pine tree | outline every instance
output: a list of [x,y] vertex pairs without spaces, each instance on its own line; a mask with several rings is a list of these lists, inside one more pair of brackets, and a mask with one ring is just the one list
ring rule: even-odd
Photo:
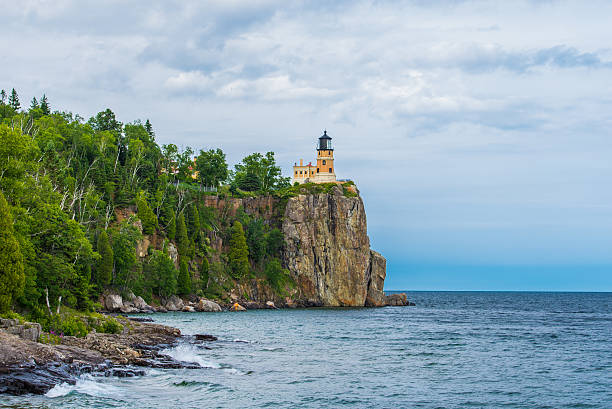
[[173,240],[175,239],[176,233],[176,216],[174,210],[170,210],[170,220],[167,226],[166,227],[166,232],[168,239]]
[[31,101],[30,108],[30,110],[34,110],[39,108],[39,105],[37,100],[36,97],[33,97]]
[[153,234],[157,226],[157,218],[155,214],[147,202],[145,197],[144,192],[141,191],[137,199],[137,206],[138,218],[141,220],[144,234]]
[[189,207],[188,215],[189,217],[189,230],[190,234],[189,235],[192,239],[197,240],[200,232],[200,218],[197,206],[194,204]]
[[200,281],[202,289],[206,289],[208,287],[209,273],[209,268],[210,268],[208,259],[205,256],[202,261],[202,264],[200,270]]
[[188,238],[186,225],[185,222],[184,212],[181,212],[176,220],[176,240],[178,252],[180,256],[186,256],[189,250],[190,243]]
[[11,307],[13,299],[21,293],[25,284],[24,265],[21,249],[19,243],[14,234],[13,221],[12,215],[7,202],[2,192],[0,190],[0,313],[9,311]]
[[48,115],[51,113],[50,108],[48,101],[48,100],[45,94],[43,94],[43,95],[40,102],[40,107],[42,111],[43,115]]
[[242,225],[239,221],[235,221],[231,229],[230,248],[228,256],[229,264],[231,269],[232,275],[235,279],[240,279],[247,276],[250,270],[250,267],[248,259],[249,254],[246,239]]
[[180,268],[177,282],[178,294],[181,295],[187,295],[191,293],[191,279],[187,263],[183,258],[180,263]]
[[101,255],[97,265],[94,282],[95,282],[100,290],[105,286],[109,285],[112,279],[113,263],[113,252],[107,232],[103,229],[98,236],[97,247],[97,252]]
[[8,104],[16,111],[18,111],[21,106],[19,100],[18,95],[15,89],[13,88],[11,92],[11,94],[8,100]]
[[3,88],[0,92],[0,104],[4,104],[6,103],[7,95],[5,90]]
[[147,119],[144,126],[147,132],[152,139],[155,137],[155,133],[154,132],[151,124],[149,120],[150,119]]

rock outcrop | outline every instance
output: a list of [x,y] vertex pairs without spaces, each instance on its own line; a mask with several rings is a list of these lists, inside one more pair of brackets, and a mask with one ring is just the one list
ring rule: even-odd
[[386,276],[386,260],[380,253],[371,250],[370,255],[370,264],[368,270],[368,290],[365,305],[373,307],[380,307],[386,305],[386,298],[383,289]]
[[221,312],[222,310],[221,306],[218,304],[212,301],[204,299],[199,299],[198,304],[195,308],[197,311],[202,312]]
[[385,276],[385,259],[379,254],[371,251],[363,202],[360,197],[345,197],[340,187],[335,187],[331,194],[300,195],[289,199],[285,210],[282,228],[285,238],[283,261],[297,285],[298,292],[297,299],[301,304],[316,306],[348,306],[383,305],[384,294],[382,290]]

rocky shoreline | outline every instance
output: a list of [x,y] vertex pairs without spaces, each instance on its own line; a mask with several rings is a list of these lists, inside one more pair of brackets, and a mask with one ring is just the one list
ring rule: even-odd
[[[113,313],[127,314],[152,313],[159,312],[163,313],[180,311],[185,312],[213,312],[260,309],[298,308],[321,307],[327,306],[322,303],[313,302],[295,301],[288,298],[277,304],[274,301],[268,300],[264,302],[246,300],[233,296],[230,302],[220,304],[214,301],[203,298],[195,298],[188,300],[184,300],[177,296],[172,296],[159,305],[155,306],[147,304],[141,297],[128,294],[125,300],[120,294],[106,294],[101,300],[106,312]],[[400,294],[383,295],[379,301],[377,306],[414,306],[415,304],[409,301],[405,293],[398,293]]]
[[[139,297],[130,296],[126,302],[117,294],[108,294],[104,299],[104,307],[121,321],[124,330],[118,334],[99,333],[94,330],[84,337],[62,336],[57,344],[47,344],[39,342],[42,332],[40,324],[20,321],[16,319],[0,319],[0,393],[19,395],[30,393],[43,395],[60,383],[75,384],[79,376],[87,373],[97,376],[131,377],[144,375],[144,371],[136,368],[142,367],[159,368],[200,368],[198,364],[179,361],[159,351],[177,343],[182,337],[180,329],[153,323],[151,319],[142,316],[126,318],[118,314],[164,312],[172,311],[197,312],[245,311],[249,309],[279,309],[273,302],[259,303],[245,301],[223,304],[208,300],[184,301],[177,297],[172,297],[159,307],[150,306]],[[386,295],[386,305],[395,306],[415,305],[408,301],[405,294]],[[189,338],[189,342],[208,342],[217,340],[213,335],[200,334]],[[292,307],[312,307],[317,305],[293,305]]]
[[58,384],[62,383],[75,384],[77,379],[81,374],[90,373],[100,376],[112,376],[127,377],[144,375],[144,371],[136,368],[140,367],[169,368],[200,368],[197,364],[178,361],[158,351],[176,343],[181,336],[180,330],[159,324],[144,323],[126,319],[121,320],[124,328],[121,334],[106,334],[93,331],[83,338],[68,336],[61,337],[61,343],[56,345],[37,342],[31,339],[31,331],[22,331],[19,327],[27,326],[40,334],[40,324],[30,323],[21,324],[16,320],[8,320],[2,319],[0,333],[0,393],[19,395],[29,393],[44,394]]

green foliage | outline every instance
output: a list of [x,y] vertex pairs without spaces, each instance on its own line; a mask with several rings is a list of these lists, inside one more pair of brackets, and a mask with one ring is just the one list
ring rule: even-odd
[[262,219],[258,218],[254,218],[249,222],[247,229],[247,242],[248,246],[249,254],[251,258],[255,263],[259,263],[265,255],[266,251],[266,242],[264,226]]
[[42,115],[49,115],[51,114],[50,107],[48,101],[48,100],[45,94],[43,94],[43,95],[40,102],[40,107]]
[[54,315],[41,323],[43,330],[52,334],[52,335],[84,337],[88,334],[89,330],[87,326],[81,317],[70,314],[65,316],[59,315]]
[[23,291],[25,280],[23,258],[18,240],[15,238],[13,226],[13,219],[7,202],[2,192],[0,190],[0,313],[8,311],[12,304],[13,299]]
[[137,204],[138,216],[142,223],[143,229],[143,234],[153,234],[157,226],[157,218],[151,209],[146,199],[143,191],[141,191],[137,198]]
[[284,238],[283,234],[281,230],[277,228],[273,228],[266,236],[266,252],[268,256],[273,257],[279,257],[284,243]]
[[264,272],[266,279],[270,285],[276,292],[277,294],[284,295],[286,292],[286,286],[288,285],[293,286],[293,281],[291,278],[287,269],[283,269],[279,259],[275,258],[267,262]]
[[113,252],[108,235],[105,230],[102,230],[98,236],[97,247],[97,251],[100,257],[98,260],[95,271],[94,282],[100,290],[111,283],[114,263],[113,258]]
[[118,334],[123,331],[123,326],[115,319],[111,317],[105,317],[105,319],[100,320],[101,322],[95,327],[96,331],[101,333]]
[[13,88],[9,97],[8,102],[9,105],[13,110],[18,111],[20,108],[20,102],[16,90]]
[[[235,286],[234,278],[246,277],[251,269],[249,257],[255,271],[261,272],[269,259],[278,256],[282,243],[280,232],[253,218],[244,219],[241,237],[231,230],[234,219],[226,209],[203,207],[205,195],[217,195],[221,200],[230,197],[252,197],[262,192],[271,192],[283,200],[296,192],[285,191],[287,184],[274,160],[273,153],[248,155],[236,168],[231,186],[221,185],[230,178],[225,155],[219,148],[201,152],[194,164],[192,148],[179,150],[176,145],[157,145],[151,121],[121,123],[110,108],[98,113],[85,122],[80,116],[65,112],[52,113],[46,95],[33,99],[27,111],[22,113],[17,91],[0,92],[0,189],[8,203],[5,210],[12,218],[1,217],[0,226],[13,228],[10,236],[0,231],[0,243],[12,235],[11,245],[17,244],[20,252],[0,251],[0,259],[21,256],[21,262],[0,262],[0,273],[12,268],[21,271],[16,280],[0,280],[2,309],[17,305],[40,319],[47,315],[45,296],[47,291],[51,309],[71,307],[82,310],[91,310],[96,296],[110,285],[122,292],[132,291],[146,299],[171,295],[177,291],[178,272],[167,254],[160,255],[153,250],[149,257],[140,259],[134,250],[142,236],[129,213],[130,206],[135,203],[144,234],[165,233],[166,238],[175,241],[182,263],[193,266],[200,264],[199,280],[191,281],[192,291],[200,291],[200,286],[222,298]],[[221,238],[229,244],[231,254],[212,249],[207,236]],[[217,193],[206,192],[202,185],[217,187]],[[199,176],[197,182],[192,176],[196,170]]]
[[200,230],[200,218],[197,206],[193,204],[188,208],[189,230],[189,235],[192,239],[197,240],[199,236]]
[[228,259],[232,277],[236,279],[240,279],[245,277],[249,274],[250,268],[248,259],[249,253],[245,235],[242,224],[238,221],[235,221],[231,230],[231,236],[229,244],[230,250],[229,248]]
[[184,212],[181,212],[178,217],[176,223],[176,238],[177,248],[179,255],[184,256],[188,255],[190,243],[187,232],[187,228],[185,223],[185,219]]
[[177,289],[179,295],[187,295],[191,293],[191,279],[187,263],[185,260],[181,260],[178,278]]
[[243,190],[250,191],[260,190],[265,193],[288,186],[290,178],[283,178],[281,170],[276,164],[273,152],[268,152],[264,155],[258,153],[254,153],[244,158],[241,163],[235,165],[234,182],[237,187]]
[[153,251],[146,269],[145,270],[154,293],[159,296],[166,298],[176,293],[177,289],[177,277],[178,273],[171,258],[165,253],[161,251]]
[[209,269],[210,267],[208,259],[205,257],[203,257],[202,262],[200,269],[200,281],[202,289],[206,289],[208,285],[209,277]]
[[112,249],[115,262],[115,273],[112,282],[114,286],[124,290],[130,288],[140,278],[137,266],[136,267],[137,260],[136,247],[138,242],[142,237],[137,227],[133,224],[131,220],[125,220],[111,230]]
[[196,169],[198,172],[198,181],[205,186],[210,187],[217,187],[228,178],[228,168],[225,155],[221,149],[212,149],[208,151],[201,150],[196,160]]

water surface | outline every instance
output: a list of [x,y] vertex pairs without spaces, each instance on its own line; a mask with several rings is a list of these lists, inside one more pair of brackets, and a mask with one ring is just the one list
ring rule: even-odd
[[417,307],[389,307],[377,309],[344,309],[266,310],[237,313],[174,313],[153,315],[154,321],[180,328],[184,334],[208,333],[218,336],[220,341],[202,344],[210,349],[184,343],[165,352],[178,359],[200,363],[202,370],[148,370],[145,377],[124,379],[85,377],[75,386],[58,386],[46,396],[0,397],[0,407],[38,407],[61,408],[92,407],[151,408],[277,408],[398,407],[421,408],[612,408],[612,293],[413,292],[408,297],[417,303]]

